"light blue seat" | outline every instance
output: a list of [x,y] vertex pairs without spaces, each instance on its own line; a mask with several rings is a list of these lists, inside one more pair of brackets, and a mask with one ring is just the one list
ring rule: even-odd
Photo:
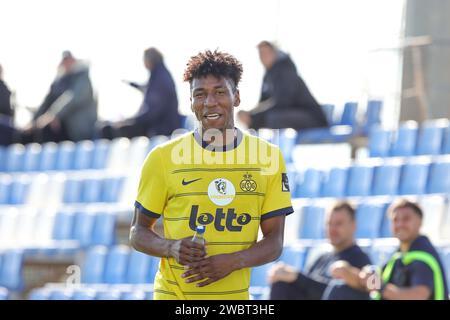
[[150,283],[154,283],[154,280],[159,268],[161,258],[152,256],[151,259],[150,269],[148,277],[149,277],[149,281]]
[[0,172],[4,172],[6,169],[6,148],[2,146],[0,146]]
[[55,216],[53,228],[53,233],[52,238],[55,240],[67,240],[72,239],[73,233],[74,224],[75,216],[74,212],[68,211],[59,211]]
[[101,201],[111,203],[120,201],[119,200],[119,199],[125,179],[124,177],[113,177],[109,178],[105,178],[103,181],[103,185],[101,197]]
[[336,198],[344,197],[345,193],[345,190],[347,182],[347,168],[332,168],[324,177],[322,183],[320,195],[323,197],[338,197]]
[[28,193],[30,185],[30,181],[28,179],[24,178],[25,179],[15,179],[12,183],[10,187],[10,191],[9,204],[15,205],[24,204],[26,200]]
[[342,113],[341,118],[339,125],[348,125],[354,127],[356,126],[357,122],[356,117],[358,105],[356,102],[346,102]]
[[352,165],[349,169],[346,192],[346,196],[369,196],[371,192],[372,181],[373,173],[373,167],[368,165]]
[[6,288],[0,287],[0,300],[8,300],[9,294],[8,290]]
[[28,297],[29,300],[48,300],[50,295],[50,291],[48,289],[40,288],[39,289],[35,289],[31,291]]
[[297,174],[297,178],[296,197],[303,198],[313,198],[319,196],[320,192],[321,182],[322,173],[315,169],[307,169],[301,174]]
[[92,167],[94,147],[94,143],[92,141],[88,140],[84,140],[84,141],[77,142],[75,146],[74,156],[74,160],[73,169],[78,170],[88,169]]
[[384,211],[385,206],[381,204],[362,203],[358,207],[356,211],[356,231],[355,238],[367,238],[371,239],[379,237]]
[[10,198],[11,187],[12,181],[9,177],[0,178],[0,204],[9,204]]
[[450,154],[450,126],[444,130],[444,132],[443,143],[441,153],[444,154]]
[[146,296],[146,294],[144,291],[140,290],[134,290],[132,291],[124,292],[121,297],[121,300],[145,300]]
[[150,256],[135,250],[131,250],[129,258],[127,270],[125,279],[126,283],[138,284],[141,283],[149,283],[154,281],[150,281],[150,276],[151,265],[153,261]]
[[2,258],[2,266],[0,272],[0,285],[12,291],[17,291],[22,289],[23,285],[22,273],[23,263],[23,251],[18,249],[11,249],[3,253]]
[[72,178],[65,181],[63,197],[63,202],[66,203],[77,203],[81,202],[83,181],[81,179],[77,178]]
[[287,163],[291,163],[292,161],[292,153],[294,148],[296,144],[297,136],[297,131],[291,128],[286,128],[288,129],[280,129],[279,140],[279,146],[283,156],[285,162]]
[[420,195],[426,193],[426,187],[428,174],[429,164],[425,163],[419,163],[409,162],[404,165],[402,169],[399,191],[399,195]]
[[129,254],[130,250],[125,246],[115,246],[110,249],[107,256],[104,274],[104,282],[110,284],[114,284],[125,283],[126,270],[128,262]]
[[302,208],[302,215],[300,227],[299,234],[298,238],[307,239],[323,239],[324,237],[325,213],[325,209],[322,207],[309,205]]
[[75,143],[74,143],[70,141],[63,141],[58,144],[58,148],[56,164],[56,170],[72,170],[74,165]]
[[104,169],[106,166],[107,161],[110,147],[110,141],[106,139],[95,140],[94,146],[92,164],[92,168],[95,169]]
[[437,155],[441,153],[441,148],[446,127],[448,128],[448,119],[439,119],[437,120],[428,120],[424,122],[421,126],[419,133],[416,150],[416,155]]
[[427,191],[429,193],[450,193],[450,161],[441,160],[443,161],[437,161],[431,164],[430,168],[428,184]]
[[114,290],[104,291],[102,291],[97,293],[96,300],[120,300],[121,296],[122,295],[120,291],[116,289],[112,289]]
[[23,171],[28,172],[37,171],[39,168],[40,160],[42,149],[41,145],[36,143],[31,143],[27,145],[26,145],[25,149],[24,158]]
[[72,296],[72,300],[94,300],[97,294],[97,292],[93,289],[80,289],[74,291]]
[[275,263],[271,262],[273,263],[268,263],[260,266],[254,267],[251,270],[250,286],[254,286],[263,287],[268,286],[270,285],[267,280],[267,274],[269,270],[273,265]]
[[66,290],[62,289],[54,289],[56,290],[51,290],[50,294],[48,298],[50,300],[71,300],[72,298],[72,293]]
[[82,283],[91,283],[89,284],[98,283],[103,283],[104,272],[106,260],[107,250],[105,247],[99,246],[91,247],[87,252],[85,257],[83,266],[81,274]]
[[372,195],[394,195],[398,194],[399,185],[401,169],[401,165],[390,164],[386,164],[381,166],[375,167],[374,172],[373,180]]
[[104,212],[100,212],[95,215],[95,219],[92,231],[92,234],[90,244],[99,245],[111,246],[115,243],[116,217],[115,213]]
[[390,148],[391,147],[392,131],[384,128],[378,125],[371,127],[369,134],[369,153],[370,157],[385,157],[389,156]]
[[81,201],[81,202],[86,203],[92,203],[99,202],[101,201],[102,193],[103,180],[99,178],[90,178],[83,180],[82,184]]
[[385,213],[383,216],[382,223],[380,231],[380,238],[386,238],[393,237],[391,229],[391,220],[387,213],[388,207],[388,205],[387,204],[384,211]]
[[6,150],[6,158],[5,171],[8,172],[16,172],[21,171],[23,170],[23,166],[25,151],[25,149],[24,145],[20,144],[15,144],[8,146]]
[[43,143],[41,154],[39,166],[39,171],[44,171],[55,170],[57,166],[58,146],[59,145],[54,142],[48,142],[44,144]]
[[372,127],[375,126],[379,125],[381,122],[381,114],[383,103],[382,101],[378,100],[369,100],[367,104],[367,108],[366,109],[364,123],[362,129],[363,135],[367,135]]
[[417,123],[413,121],[409,121],[402,123],[396,133],[393,142],[391,146],[390,153],[391,156],[400,156],[405,157],[414,155],[415,151],[418,130]]
[[307,250],[303,247],[294,246],[290,245],[292,246],[285,246],[279,259],[279,261],[281,261],[295,268],[300,271],[303,270],[306,259]]
[[72,238],[79,241],[81,247],[86,247],[92,245],[92,241],[95,219],[96,215],[92,212],[86,211],[82,211],[80,212],[76,212],[75,215],[73,234]]

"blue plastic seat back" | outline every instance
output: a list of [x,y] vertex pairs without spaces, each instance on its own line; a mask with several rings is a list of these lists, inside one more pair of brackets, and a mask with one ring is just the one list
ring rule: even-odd
[[367,238],[371,239],[376,238],[380,236],[380,231],[382,223],[385,206],[381,204],[362,203],[358,207],[356,211],[356,223],[357,227],[355,236],[358,238]]
[[373,181],[372,195],[394,195],[398,194],[401,170],[401,166],[392,164],[393,165],[388,164],[376,167],[375,166]]
[[322,183],[320,196],[325,197],[344,197],[345,193],[345,190],[347,182],[347,168],[332,168],[325,176]]
[[122,246],[115,246],[110,249],[107,256],[104,274],[104,283],[114,284],[125,283],[125,277],[127,270],[129,251],[128,247]]
[[376,125],[371,128],[369,132],[369,153],[370,157],[385,157],[389,156],[391,145],[392,135],[392,131],[389,130]]
[[425,163],[407,163],[403,166],[402,171],[399,192],[400,195],[420,195],[426,193],[426,188],[429,168],[429,164]]
[[116,239],[115,235],[116,225],[116,217],[115,213],[109,212],[100,212],[95,215],[95,219],[92,232],[91,243],[95,245],[101,245],[110,246],[114,244]]
[[407,121],[401,125],[394,135],[393,144],[392,142],[390,153],[391,156],[402,156],[402,157],[414,155],[416,146],[417,136],[418,130],[417,123],[413,121]]
[[444,160],[442,161],[437,161],[431,164],[430,168],[428,185],[427,192],[430,193],[450,193],[450,160]]
[[325,209],[322,207],[309,205],[302,208],[302,214],[300,227],[299,234],[299,238],[306,239],[324,239],[325,214]]
[[107,251],[105,247],[98,246],[96,247],[92,247],[87,251],[82,269],[81,275],[82,283],[104,283],[104,272],[106,260]]
[[354,165],[349,168],[348,178],[347,182],[346,195],[349,196],[369,196],[371,192],[372,181],[373,175],[373,167],[366,165]]

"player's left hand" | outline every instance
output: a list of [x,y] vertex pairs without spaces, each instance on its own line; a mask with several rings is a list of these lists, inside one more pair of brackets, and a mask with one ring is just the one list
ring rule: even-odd
[[191,263],[188,270],[181,276],[186,279],[186,283],[190,283],[199,281],[207,279],[197,284],[197,287],[202,287],[212,283],[221,279],[225,277],[236,269],[234,261],[231,258],[229,254],[218,254],[220,255],[211,256],[206,258],[199,262]]

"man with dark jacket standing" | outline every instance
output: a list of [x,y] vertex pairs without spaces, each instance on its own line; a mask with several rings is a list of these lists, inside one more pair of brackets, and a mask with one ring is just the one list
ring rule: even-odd
[[238,116],[240,121],[250,128],[256,129],[263,128],[288,128],[301,129],[317,127],[324,127],[328,126],[326,117],[319,104],[314,98],[301,78],[298,74],[295,66],[289,55],[276,48],[273,44],[267,41],[262,41],[258,46],[260,59],[266,70],[263,81],[259,105],[249,112],[243,111],[239,111]]
[[162,54],[155,48],[150,48],[144,51],[144,64],[146,68],[150,73],[150,77],[147,86],[140,86],[134,83],[129,84],[137,88],[144,92],[144,100],[138,112],[135,116],[122,121],[108,124],[101,129],[103,138],[127,137],[130,138],[137,136],[141,136],[170,135],[176,129],[181,127],[181,118],[178,111],[178,103],[175,84],[172,77],[164,63]]

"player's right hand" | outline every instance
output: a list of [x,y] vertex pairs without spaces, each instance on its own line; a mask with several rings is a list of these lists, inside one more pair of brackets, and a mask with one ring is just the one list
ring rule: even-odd
[[200,261],[206,257],[206,251],[205,246],[191,241],[192,237],[187,237],[173,242],[170,248],[170,256],[176,259],[177,262],[182,265],[188,265],[191,263]]

